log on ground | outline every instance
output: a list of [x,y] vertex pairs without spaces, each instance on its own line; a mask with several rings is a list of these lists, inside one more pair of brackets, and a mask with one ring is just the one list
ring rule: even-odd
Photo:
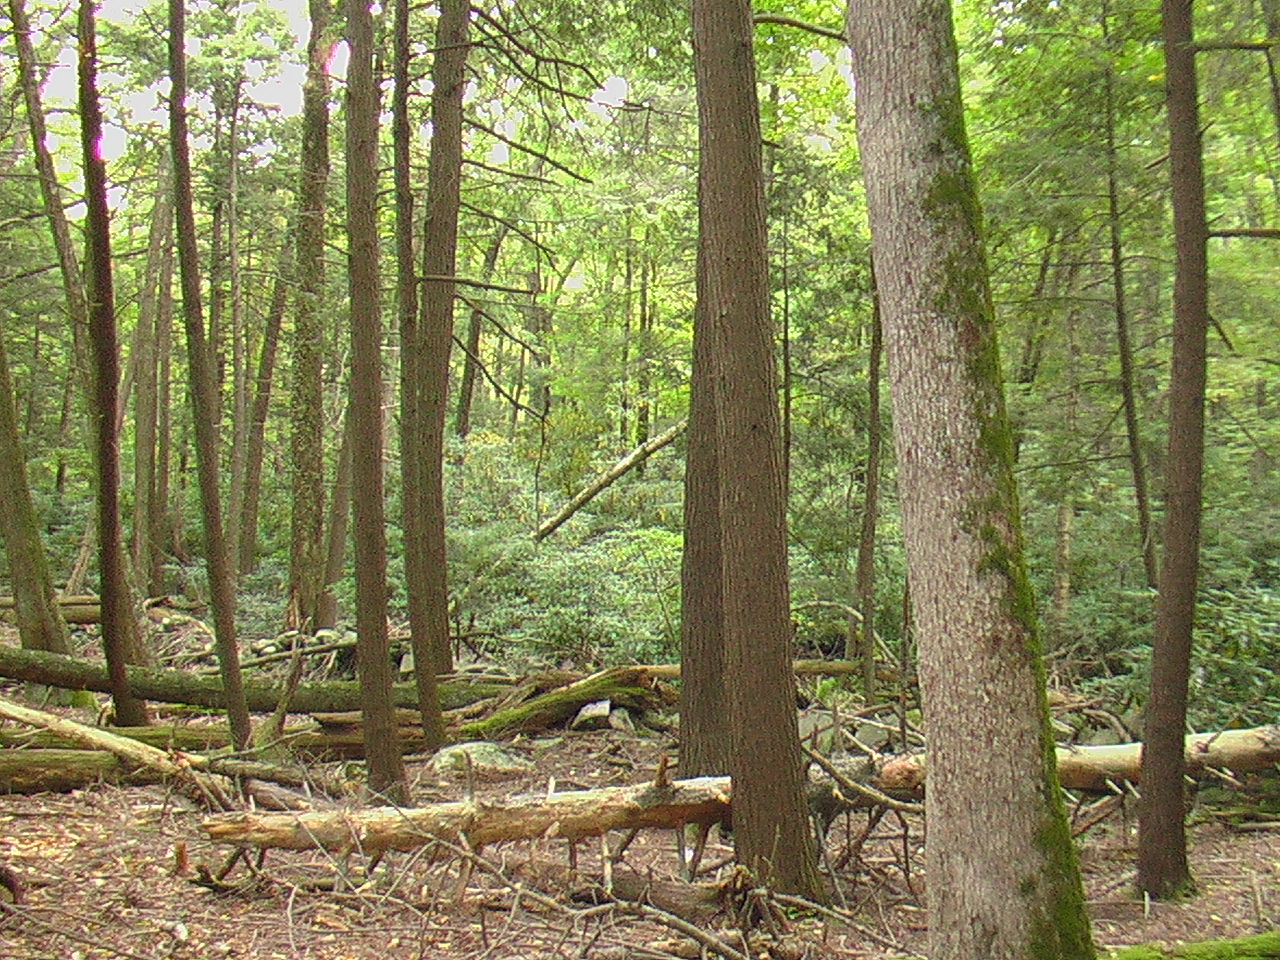
[[[0,676],[69,689],[110,693],[106,666],[55,654],[0,645]],[[172,703],[183,703],[215,709],[226,708],[220,677],[194,675],[186,671],[129,666],[128,673],[131,692],[142,699]],[[298,712],[355,710],[362,704],[359,686],[354,680],[301,683],[290,698],[290,710]],[[507,692],[510,685],[461,682],[441,682],[438,688],[443,709],[453,708]],[[282,686],[245,677],[245,691],[249,709],[255,712],[273,712],[283,695]],[[412,707],[418,704],[415,684],[396,684],[394,694],[398,706]]]
[[510,840],[550,837],[578,839],[616,830],[715,823],[723,820],[729,810],[729,778],[709,777],[661,783],[509,798],[497,803],[464,800],[418,808],[384,808],[298,814],[223,813],[206,818],[201,827],[211,840],[249,846],[300,850],[318,848],[337,852],[360,851],[373,856],[388,850],[412,850],[442,839],[455,845],[464,841],[474,848]]

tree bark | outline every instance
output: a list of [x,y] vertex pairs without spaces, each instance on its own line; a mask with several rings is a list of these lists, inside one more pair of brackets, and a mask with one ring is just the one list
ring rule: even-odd
[[239,645],[236,632],[234,574],[223,529],[218,438],[219,405],[214,360],[204,326],[193,201],[186,106],[185,4],[180,0],[169,0],[169,65],[172,87],[169,110],[178,252],[196,442],[196,455],[211,605],[213,611],[215,638],[223,684],[227,693],[227,716],[238,748],[249,744],[251,730],[239,662]]
[[698,277],[699,320],[710,325],[716,361],[713,365],[724,615],[725,661],[730,744],[729,763],[735,786],[734,838],[737,857],[761,881],[784,891],[817,898],[820,889],[803,790],[791,663],[791,627],[788,591],[786,504],[778,398],[776,345],[769,309],[762,153],[750,5],[746,0],[693,0],[694,57],[699,119],[699,247],[705,251]]
[[374,69],[374,27],[370,8],[359,3],[348,6],[347,37],[350,50],[346,98],[346,177],[351,364],[350,415],[352,419],[353,483],[361,495],[353,499],[356,581],[357,668],[364,699],[366,753],[371,791],[393,803],[406,803],[408,792],[393,714],[387,618],[387,556],[383,475],[382,340],[377,193],[379,95]]
[[331,0],[309,0],[310,24],[307,73],[303,93],[303,124],[296,235],[297,274],[298,288],[294,303],[291,415],[291,535],[289,600],[285,627],[309,633],[326,625],[320,611],[323,603],[325,566],[324,427],[322,384],[324,344],[323,302],[325,294],[324,271],[327,188],[329,173],[329,83],[327,62],[331,46]]
[[89,280],[89,333],[93,358],[95,454],[98,484],[96,490],[103,645],[111,681],[116,721],[124,725],[145,725],[148,721],[146,706],[129,691],[126,669],[130,650],[138,647],[137,628],[127,574],[120,511],[120,455],[117,417],[119,405],[119,352],[116,327],[110,240],[110,221],[105,164],[101,151],[102,116],[97,87],[96,27],[92,0],[82,0],[79,9],[78,97],[84,170]]
[[1162,13],[1170,151],[1169,157],[1175,245],[1174,320],[1163,553],[1153,644],[1150,689],[1144,721],[1143,796],[1139,827],[1138,887],[1156,898],[1176,897],[1193,886],[1186,850],[1182,739],[1186,724],[1192,636],[1198,580],[1204,451],[1204,413],[1208,311],[1207,232],[1191,0],[1163,0]]
[[938,960],[1092,959],[1094,954],[1079,873],[1055,770],[1035,609],[1024,564],[1013,464],[1013,439],[1005,407],[981,221],[965,128],[950,4],[942,0],[851,0],[847,20],[858,94],[858,139],[865,175],[889,371],[906,551],[931,773],[927,795],[930,955]]
[[6,492],[0,498],[0,532],[3,536],[11,583],[14,591],[14,614],[23,648],[65,654],[70,653],[70,635],[59,606],[40,533],[40,525],[27,478],[25,452],[19,433],[2,327],[0,327],[0,488]]

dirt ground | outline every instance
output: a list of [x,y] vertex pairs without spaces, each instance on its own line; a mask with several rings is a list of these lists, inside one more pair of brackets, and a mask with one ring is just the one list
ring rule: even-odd
[[[741,917],[713,915],[682,931],[669,915],[573,899],[569,845],[561,840],[510,843],[469,860],[458,852],[391,854],[369,872],[363,858],[272,851],[262,863],[239,861],[221,882],[211,882],[232,851],[205,839],[199,827],[203,812],[189,799],[159,786],[123,788],[103,785],[66,795],[0,796],[0,860],[22,877],[27,893],[21,906],[0,908],[0,960],[88,960],[92,958],[310,960],[365,960],[369,958],[592,958],[596,960],[714,956],[873,958],[923,955],[926,941],[921,823],[888,815],[863,839],[869,820],[864,812],[838,820],[828,834],[824,859],[836,882],[833,912],[815,915],[789,905],[748,922],[748,943],[733,929]],[[1280,927],[1280,834],[1268,830],[1231,828],[1205,814],[1194,827],[1191,855],[1201,895],[1182,904],[1145,904],[1131,897],[1135,852],[1133,825],[1122,808],[1082,836],[1082,859],[1097,942],[1105,947],[1243,936]],[[475,784],[476,796],[496,802],[516,793],[575,789],[646,781],[673,744],[663,736],[640,737],[613,731],[562,734],[518,742],[517,748],[536,763],[532,773]],[[658,882],[679,876],[674,834],[652,831],[634,838],[619,863]],[[421,761],[410,765],[416,804],[460,798],[466,789],[461,777],[433,777]],[[722,879],[732,870],[729,845],[713,840],[703,857],[702,883]],[[600,845],[580,843],[572,853],[578,877],[601,874]],[[611,853],[623,844],[622,836],[609,836]],[[716,938],[697,944],[699,929]]]

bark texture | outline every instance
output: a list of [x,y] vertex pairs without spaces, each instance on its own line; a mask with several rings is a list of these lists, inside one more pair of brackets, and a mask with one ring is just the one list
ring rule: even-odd
[[1207,229],[1190,0],[1164,0],[1162,11],[1170,146],[1169,157],[1176,253],[1174,292],[1174,338],[1170,382],[1170,428],[1166,477],[1166,503],[1157,611],[1153,643],[1150,693],[1145,714],[1142,809],[1140,813],[1138,886],[1153,897],[1171,897],[1185,893],[1192,881],[1187,857],[1181,739],[1186,725],[1192,634],[1198,581],[1204,452],[1204,414],[1208,304]]
[[356,577],[357,667],[364,700],[366,754],[371,791],[399,804],[408,798],[392,705],[387,616],[387,552],[384,507],[381,324],[377,193],[379,96],[374,70],[374,30],[371,9],[358,3],[348,6],[348,40],[351,52],[347,86],[346,177],[349,299],[352,356],[350,410],[352,421],[353,485],[361,494],[353,499]]
[[1092,958],[1094,954],[1078,870],[1056,778],[1033,601],[1023,563],[1014,480],[1012,438],[1006,415],[978,203],[965,133],[950,5],[943,0],[852,0],[847,21],[857,84],[858,136],[865,173],[892,399],[905,539],[929,744],[928,861],[931,956],[938,960]]
[[820,888],[804,798],[792,676],[785,491],[774,332],[770,318],[761,141],[750,4],[745,0],[695,0],[693,7],[694,56],[699,118],[699,320],[710,326],[715,409],[724,622],[724,683],[728,694],[729,767],[735,783],[734,837],[738,859],[761,880],[786,892],[818,897]]

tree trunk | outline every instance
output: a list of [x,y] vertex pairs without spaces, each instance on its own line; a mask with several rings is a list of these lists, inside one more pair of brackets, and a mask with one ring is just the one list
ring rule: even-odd
[[[466,0],[447,0],[441,3],[432,70],[432,133],[429,159],[422,261],[423,283],[418,323],[406,323],[408,337],[402,344],[403,378],[402,453],[406,580],[416,672],[420,690],[424,730],[429,740],[443,735],[434,685],[434,674],[453,668],[449,633],[447,563],[443,474],[444,440],[455,291],[452,279],[456,270],[462,155],[462,100],[465,89],[470,9]],[[403,13],[403,51],[407,130],[408,44],[408,8]],[[412,244],[405,242],[402,269],[412,270]],[[411,211],[405,210],[404,241],[411,237]],[[409,176],[406,152],[403,191],[407,193]]]
[[152,518],[165,507],[158,499],[156,474],[159,406],[159,361],[157,335],[161,305],[161,280],[165,273],[165,260],[171,257],[172,225],[171,190],[166,163],[161,159],[156,198],[152,208],[147,257],[142,288],[140,292],[134,354],[135,383],[134,503],[132,529],[132,564],[149,597],[163,593],[160,583],[157,557],[160,545],[151,538],[157,527]]
[[1170,385],[1170,419],[1163,546],[1148,702],[1144,721],[1143,794],[1139,830],[1138,887],[1156,898],[1176,897],[1193,886],[1186,851],[1182,739],[1186,724],[1192,635],[1199,568],[1208,314],[1207,234],[1191,0],[1163,0],[1162,12],[1170,150],[1169,157],[1175,245],[1174,332]]
[[[728,702],[724,683],[725,661],[725,639],[718,455],[716,447],[716,415],[714,395],[715,357],[708,303],[700,299],[695,305],[689,423],[684,482],[684,533],[681,570],[681,661],[683,671],[680,742],[680,768],[682,776],[691,777],[725,774],[729,769],[729,729]],[[698,284],[704,285],[705,253],[700,245],[697,255]]]
[[324,343],[323,303],[325,294],[324,273],[327,189],[329,174],[329,84],[327,61],[333,41],[330,35],[331,0],[309,0],[310,25],[307,74],[303,92],[303,123],[296,240],[298,289],[294,304],[291,416],[291,536],[289,600],[285,627],[309,633],[321,627],[325,572],[324,425],[322,383]]
[[346,177],[350,330],[352,351],[350,405],[352,422],[353,482],[360,495],[353,500],[354,510],[357,648],[357,667],[364,700],[366,754],[371,792],[393,803],[406,803],[408,792],[393,714],[387,616],[387,556],[384,508],[381,325],[377,192],[379,95],[374,69],[374,31],[371,10],[366,6],[354,3],[348,7],[348,40],[350,51],[346,99]]
[[25,451],[19,434],[7,356],[4,345],[4,331],[0,327],[0,490],[6,491],[0,498],[0,532],[3,536],[14,598],[15,617],[23,649],[70,653],[69,631],[60,611],[40,533],[40,524],[28,483]]
[[120,486],[120,458],[117,416],[119,401],[119,355],[116,328],[110,243],[110,213],[108,205],[105,163],[101,154],[102,117],[97,88],[96,30],[92,0],[82,0],[79,9],[79,56],[78,83],[85,186],[87,253],[89,273],[89,332],[94,368],[94,405],[93,414],[97,479],[97,506],[100,592],[102,597],[102,639],[112,685],[116,722],[127,726],[145,725],[148,721],[146,706],[129,691],[126,669],[129,651],[138,646],[132,600],[127,575],[119,504]]
[[[467,329],[462,374],[458,390],[454,432],[459,437],[466,437],[470,431],[476,379],[479,371],[481,351],[482,328],[484,315],[477,305],[470,312]],[[509,229],[505,223],[498,226],[484,257],[484,276],[489,277],[494,272],[502,244]]]
[[292,257],[292,251],[287,245],[282,251],[278,274],[274,282],[272,299],[266,318],[256,376],[253,382],[253,395],[245,440],[246,451],[241,466],[244,472],[240,498],[238,547],[240,554],[237,565],[241,574],[251,572],[256,566],[258,515],[262,489],[261,480],[264,454],[266,425],[270,406],[275,366],[286,303],[288,265]]
[[872,302],[871,337],[868,359],[868,399],[866,421],[868,453],[864,468],[864,497],[854,576],[854,600],[860,615],[860,623],[856,629],[850,624],[845,656],[849,659],[859,656],[863,665],[862,680],[864,705],[875,703],[876,664],[875,659],[875,554],[878,515],[881,453],[883,445],[883,422],[881,414],[881,369],[883,353],[883,338],[878,296],[875,286],[875,271],[871,269]]
[[890,380],[903,521],[932,782],[927,793],[930,956],[940,960],[1092,959],[1094,953],[1077,864],[1056,775],[1033,598],[1025,569],[1013,467],[1013,440],[1005,408],[981,222],[965,129],[950,4],[943,0],[851,0],[847,21],[858,92],[858,139],[865,175]]
[[[1133,479],[1135,507],[1138,515],[1139,541],[1147,587],[1153,590],[1158,587],[1158,571],[1147,484],[1146,467],[1142,453],[1129,317],[1126,300],[1118,159],[1116,139],[1115,71],[1108,59],[1104,81],[1106,139],[1109,254],[1119,362],[1121,395],[1124,411],[1131,474]],[[1108,38],[1109,26],[1105,15],[1101,24],[1104,38]]]
[[172,153],[178,252],[181,280],[184,323],[186,328],[199,486],[210,596],[218,658],[227,699],[228,718],[238,749],[249,744],[251,730],[239,662],[239,645],[236,632],[234,577],[222,520],[219,453],[217,430],[219,401],[213,354],[204,330],[189,152],[186,106],[185,4],[180,0],[169,0],[169,67],[172,85],[170,100],[170,146]]
[[791,663],[785,500],[774,331],[770,322],[761,141],[749,3],[744,0],[693,0],[694,54],[699,119],[699,244],[703,257],[698,275],[699,320],[710,325],[716,358],[713,366],[725,641],[723,683],[727,684],[731,774],[735,783],[734,837],[738,860],[763,882],[786,892],[818,897],[820,889],[803,790]]

